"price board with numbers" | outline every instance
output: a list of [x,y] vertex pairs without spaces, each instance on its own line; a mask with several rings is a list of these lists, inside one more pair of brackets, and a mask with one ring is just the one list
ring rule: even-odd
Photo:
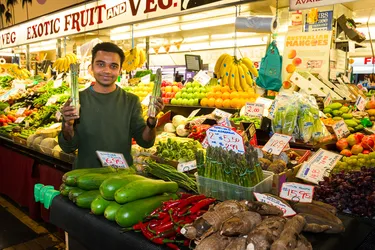
[[231,125],[230,121],[228,117],[224,117],[226,118],[221,118],[218,122],[217,120],[217,125],[229,127],[231,127]]
[[359,95],[355,103],[355,105],[359,111],[361,111],[365,110],[365,108],[367,101],[365,98]]
[[315,164],[309,164],[306,162],[304,163],[303,163],[299,171],[296,176],[298,178],[315,184],[319,184],[319,182],[323,180],[324,176],[328,173],[326,168],[324,166]]
[[177,166],[177,170],[180,172],[187,172],[197,168],[196,160],[194,160],[192,161],[179,163]]
[[19,117],[13,122],[17,124],[18,124],[22,122],[25,118],[26,117]]
[[275,133],[269,140],[262,149],[263,151],[276,155],[280,155],[280,154],[284,149],[292,138],[291,136]]
[[116,153],[101,151],[96,151],[98,157],[101,162],[103,167],[113,167],[124,168],[128,168],[128,165],[123,155],[124,154]]
[[254,197],[255,195],[256,200],[267,204],[272,205],[282,210],[283,214],[284,217],[293,216],[297,213],[288,205],[276,198],[268,195],[254,192]]
[[213,146],[219,147],[223,148],[227,150],[232,150],[237,153],[244,153],[245,151],[244,144],[242,136],[238,134],[238,133],[227,127],[219,126],[213,126],[206,131],[206,136],[208,145]]
[[307,203],[311,203],[313,198],[314,191],[314,187],[312,185],[308,185],[299,183],[291,182],[284,182],[282,185],[281,190],[279,196],[282,198],[296,202]]
[[254,117],[261,117],[263,116],[264,108],[264,104],[258,103],[246,103],[245,110],[245,116]]
[[207,75],[204,71],[200,70],[194,77],[194,80],[198,82],[203,86],[207,85],[210,82],[211,78],[211,77]]
[[342,138],[346,138],[350,133],[350,132],[344,120],[339,120],[341,121],[336,122],[332,127],[336,136],[338,140]]

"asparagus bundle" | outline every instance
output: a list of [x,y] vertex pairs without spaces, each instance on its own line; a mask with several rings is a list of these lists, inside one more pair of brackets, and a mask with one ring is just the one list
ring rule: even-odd
[[73,63],[75,64],[70,64],[70,68],[71,84],[71,95],[72,101],[71,106],[74,106],[77,110],[77,115],[79,115],[79,86],[78,81],[79,67],[79,63]]
[[161,96],[161,90],[162,76],[161,69],[159,68],[156,73],[155,77],[153,90],[151,98],[149,105],[148,114],[149,117],[154,117],[156,116],[156,112],[155,105],[156,98]]

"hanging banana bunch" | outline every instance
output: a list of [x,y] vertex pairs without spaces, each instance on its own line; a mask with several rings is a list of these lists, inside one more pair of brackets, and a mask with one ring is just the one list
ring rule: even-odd
[[129,50],[125,52],[125,60],[122,66],[123,69],[127,71],[132,71],[143,66],[146,60],[145,50],[144,52],[144,50],[140,48],[134,47],[134,48]]
[[221,78],[221,84],[229,86],[231,90],[242,91],[248,91],[249,89],[254,87],[253,77],[258,77],[258,72],[253,63],[250,59],[245,57],[241,59],[237,59],[237,58],[228,54],[222,54],[217,61],[214,68],[214,72],[218,78]]
[[68,72],[71,64],[73,64],[77,62],[77,58],[75,54],[74,53],[70,53],[65,56],[66,57],[59,58],[53,63],[52,68],[56,70],[60,73],[61,72]]

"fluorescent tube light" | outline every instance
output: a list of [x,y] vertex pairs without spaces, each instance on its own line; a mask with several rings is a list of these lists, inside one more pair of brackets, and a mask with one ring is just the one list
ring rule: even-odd
[[135,31],[134,33],[134,37],[145,37],[155,35],[170,33],[176,32],[180,31],[180,29],[179,25],[172,25],[174,26],[169,26],[163,27],[156,29],[152,29]]
[[188,30],[204,28],[217,26],[229,24],[234,24],[236,18],[234,17],[226,17],[228,18],[214,19],[213,19],[205,21],[193,22],[195,23],[181,24],[180,26],[181,30]]

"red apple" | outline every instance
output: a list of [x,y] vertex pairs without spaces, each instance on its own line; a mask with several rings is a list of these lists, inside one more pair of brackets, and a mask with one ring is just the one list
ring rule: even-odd
[[365,149],[370,149],[374,147],[374,141],[368,137],[366,136],[364,137],[363,138],[361,142],[362,147]]
[[368,137],[375,142],[375,134],[371,134],[373,135],[369,135]]
[[346,138],[343,138],[339,140],[336,143],[336,145],[337,149],[341,151],[348,148],[349,147],[348,140],[347,142]]
[[359,155],[358,154],[363,152],[363,147],[359,144],[357,144],[353,146],[351,150],[351,153],[355,155]]
[[346,139],[350,147],[351,146],[355,146],[353,145],[357,144],[361,142],[361,140],[353,134],[352,134],[350,135],[346,138]]
[[340,154],[348,157],[352,156],[352,152],[348,149],[345,149],[341,151]]
[[357,141],[361,142],[365,135],[361,133],[355,133],[354,136],[356,137]]
[[166,97],[167,92],[162,92],[162,97]]
[[361,153],[365,154],[369,154],[371,152],[368,150],[363,150],[363,152]]

